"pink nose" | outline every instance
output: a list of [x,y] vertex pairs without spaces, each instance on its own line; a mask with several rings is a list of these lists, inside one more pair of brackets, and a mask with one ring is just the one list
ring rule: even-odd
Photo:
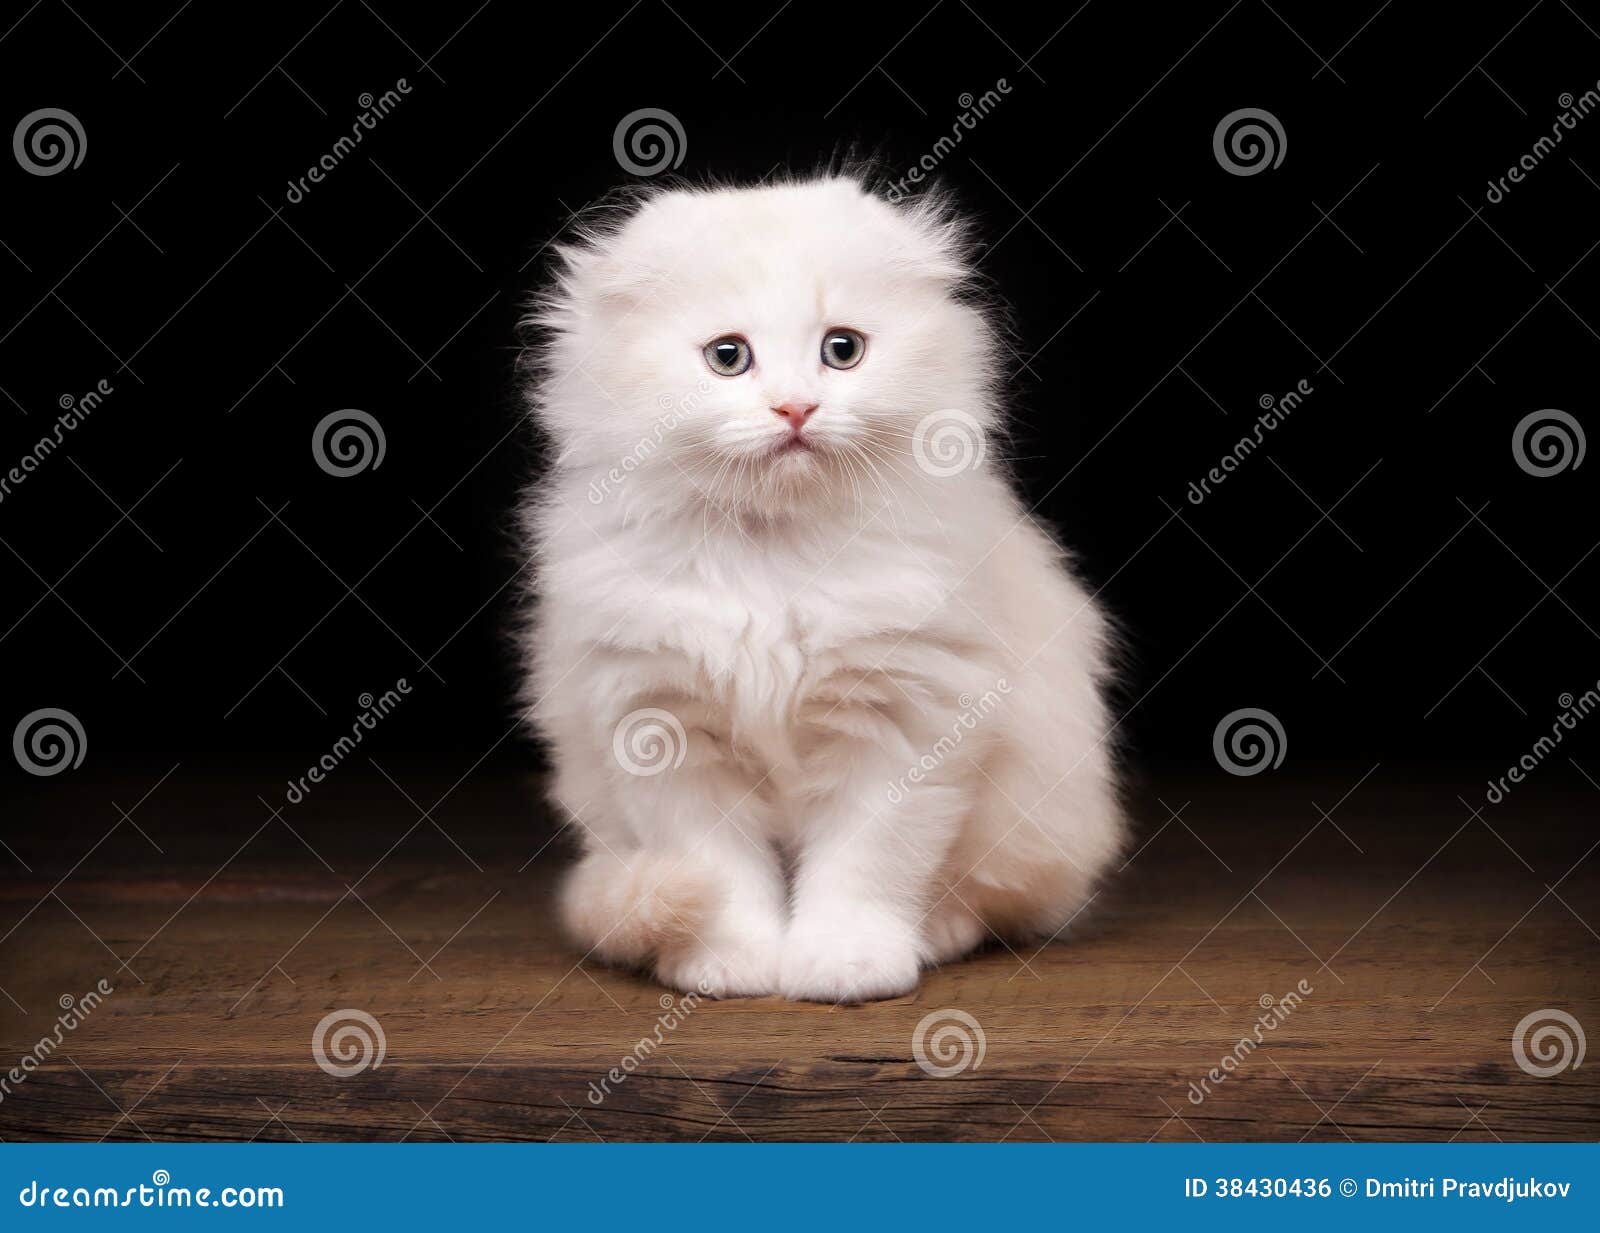
[[788,402],[772,407],[772,411],[781,418],[785,419],[793,430],[797,430],[803,425],[811,414],[817,410],[817,403],[807,404],[796,402]]

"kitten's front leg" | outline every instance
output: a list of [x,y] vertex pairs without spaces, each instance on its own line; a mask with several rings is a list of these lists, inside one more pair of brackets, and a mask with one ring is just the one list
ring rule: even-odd
[[777,991],[778,968],[786,914],[784,877],[778,854],[769,840],[754,776],[728,759],[718,743],[701,729],[688,729],[684,763],[645,777],[623,776],[618,790],[634,831],[648,848],[663,852],[677,869],[689,870],[716,892],[716,902],[708,917],[685,938],[662,946],[655,957],[656,976],[665,984],[687,992],[696,991],[718,997],[768,995]]
[[930,900],[931,884],[957,833],[970,802],[970,793],[952,784],[922,784],[895,801],[889,787],[899,766],[886,756],[866,759],[820,811],[811,817],[800,840],[789,933],[784,946],[779,989],[790,999],[835,1002],[853,1002],[900,996],[916,987],[922,954],[920,926]]
[[731,814],[719,819],[696,845],[694,856],[721,883],[725,893],[719,909],[708,925],[683,942],[663,947],[656,960],[656,975],[662,983],[686,992],[700,992],[714,997],[763,996],[777,992],[785,913],[783,873],[776,852],[759,833],[753,833]]

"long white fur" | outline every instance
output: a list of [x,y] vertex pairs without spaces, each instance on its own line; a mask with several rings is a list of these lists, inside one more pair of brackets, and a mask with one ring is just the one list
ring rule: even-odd
[[[552,464],[528,499],[524,529],[537,550],[537,580],[528,631],[527,713],[553,753],[552,801],[578,824],[584,852],[562,895],[563,919],[579,945],[607,960],[650,966],[664,984],[726,996],[774,994],[831,1002],[896,996],[915,988],[920,966],[956,959],[990,936],[1053,936],[1082,908],[1124,839],[1103,689],[1108,671],[1108,626],[1056,544],[1023,510],[990,443],[981,463],[952,473],[938,442],[918,437],[929,416],[956,409],[993,435],[1001,431],[996,333],[970,295],[963,229],[938,201],[893,207],[848,178],[830,177],[772,187],[658,191],[561,251],[561,274],[529,318],[542,337],[529,405],[554,445]],[[702,347],[729,332],[749,339],[756,363],[738,378],[712,374]],[[868,337],[865,359],[848,372],[821,363],[823,332],[842,326]],[[819,405],[804,430],[813,452],[774,453],[791,429],[771,408],[796,400]],[[629,717],[657,739],[636,748]]]

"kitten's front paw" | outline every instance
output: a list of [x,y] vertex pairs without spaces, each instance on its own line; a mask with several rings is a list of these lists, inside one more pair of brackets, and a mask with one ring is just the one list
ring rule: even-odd
[[910,992],[918,985],[919,963],[914,933],[897,925],[845,931],[803,929],[793,932],[786,941],[780,969],[779,989],[788,999],[831,1003],[868,1001],[896,997]]
[[777,939],[757,941],[718,941],[715,948],[696,942],[664,951],[656,964],[656,976],[661,983],[687,993],[691,992],[717,998],[772,995],[778,991],[779,949]]

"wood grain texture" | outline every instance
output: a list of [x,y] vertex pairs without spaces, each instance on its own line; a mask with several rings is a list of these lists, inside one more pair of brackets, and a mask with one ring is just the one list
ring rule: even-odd
[[[1135,787],[1138,850],[1084,920],[1049,946],[992,950],[929,975],[914,996],[869,1006],[827,1008],[766,999],[681,1006],[655,1045],[666,993],[645,979],[582,961],[553,930],[551,885],[568,856],[525,781],[397,770],[395,784],[354,767],[292,809],[268,778],[174,774],[124,819],[157,777],[44,785],[8,810],[5,839],[16,855],[0,889],[0,1070],[54,1031],[59,999],[107,980],[116,990],[0,1100],[0,1134],[7,1139],[856,1139],[860,1140],[1589,1139],[1600,1137],[1600,1065],[1535,1078],[1514,1063],[1511,1034],[1526,1013],[1550,1006],[1600,1026],[1600,867],[1593,824],[1600,793],[1545,790],[1474,815],[1448,778],[1333,772],[1322,781],[1169,775]],[[383,1064],[342,1079],[313,1063],[312,1031],[328,1012],[364,1009],[383,1027]],[[919,1022],[954,1007],[982,1028],[983,1058],[948,1078],[928,1075],[912,1055]],[[1264,996],[1281,997],[1303,980],[1313,990],[1197,1105],[1190,1089],[1256,1026]],[[650,1039],[624,1080],[594,1088]]]

